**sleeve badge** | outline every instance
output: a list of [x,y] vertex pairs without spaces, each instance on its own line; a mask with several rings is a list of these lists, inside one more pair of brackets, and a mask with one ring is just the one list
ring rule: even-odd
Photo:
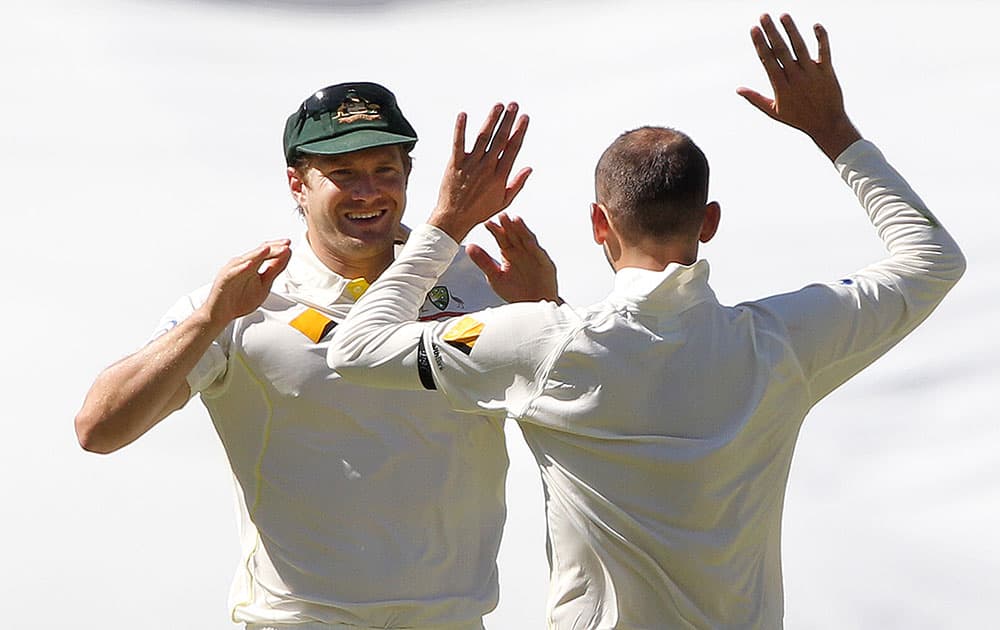
[[465,316],[449,327],[442,336],[442,340],[452,346],[466,354],[469,355],[481,334],[484,329],[484,324],[470,316]]

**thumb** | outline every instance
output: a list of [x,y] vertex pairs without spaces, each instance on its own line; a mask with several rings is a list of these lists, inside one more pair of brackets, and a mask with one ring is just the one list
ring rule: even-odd
[[742,87],[737,89],[737,93],[745,99],[752,105],[769,116],[774,118],[774,100],[766,97],[759,93],[749,88]]
[[466,252],[469,257],[491,282],[496,279],[501,275],[501,268],[498,262],[494,259],[483,249],[479,246],[474,244],[466,245]]

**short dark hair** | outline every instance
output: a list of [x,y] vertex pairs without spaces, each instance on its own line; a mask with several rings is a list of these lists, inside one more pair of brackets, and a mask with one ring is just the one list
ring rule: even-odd
[[664,238],[692,233],[700,227],[708,197],[709,166],[705,155],[687,135],[674,129],[647,126],[623,133],[603,153],[596,167],[595,178],[597,201],[605,206],[625,238],[635,241],[645,237]]

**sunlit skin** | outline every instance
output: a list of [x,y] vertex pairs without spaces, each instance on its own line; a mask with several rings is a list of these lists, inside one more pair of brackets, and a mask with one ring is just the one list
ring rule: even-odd
[[315,156],[301,169],[288,168],[288,177],[291,193],[304,212],[309,244],[319,259],[331,270],[346,278],[364,278],[370,282],[375,280],[393,260],[393,245],[406,203],[406,188],[408,176],[399,147],[392,145],[366,149],[335,156]]

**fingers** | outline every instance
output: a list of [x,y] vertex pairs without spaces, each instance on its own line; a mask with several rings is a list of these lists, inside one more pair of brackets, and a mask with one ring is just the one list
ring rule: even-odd
[[256,269],[265,261],[279,256],[283,250],[287,250],[290,245],[290,240],[286,239],[280,239],[276,240],[266,241],[254,249],[232,260],[231,265],[240,269]]
[[288,265],[291,255],[290,241],[285,239],[264,242],[256,248],[232,259],[220,270],[215,279],[209,300],[211,304],[208,308],[213,318],[228,322],[257,308],[267,296],[275,279]]
[[508,260],[527,257],[534,258],[537,263],[548,261],[548,256],[544,249],[539,246],[536,236],[521,217],[511,217],[502,212],[499,216],[499,225],[491,223],[486,225],[493,235],[501,249],[503,256]]
[[798,61],[809,60],[810,58],[808,48],[798,29],[790,15],[784,14],[779,18],[787,34],[795,56]]
[[[499,168],[509,173],[520,150],[526,134],[530,120],[527,115],[522,115],[517,119],[517,123],[504,148],[499,164]],[[513,105],[516,113],[517,106],[515,102]]]
[[269,291],[275,279],[287,266],[290,260],[291,254],[291,249],[287,247],[276,256],[266,261],[259,271],[260,280],[264,289]]
[[290,239],[276,239],[274,240],[266,241],[263,245],[268,247],[268,256],[276,256],[283,250],[289,248],[291,243]]
[[504,208],[508,207],[522,190],[528,178],[532,172],[531,167],[526,167],[519,171],[507,186],[505,190],[504,204]]
[[825,28],[819,23],[814,26],[814,31],[818,44],[818,53],[817,62],[822,65],[832,68],[832,60],[828,34]]
[[760,60],[771,83],[773,89],[777,90],[780,83],[785,81],[783,67],[779,63],[763,32],[760,27],[755,26],[751,30],[751,39]]
[[509,239],[513,246],[524,252],[534,253],[537,248],[537,240],[534,234],[520,217],[511,218],[504,214],[501,218],[501,222],[506,222],[505,226]]
[[[507,250],[511,247],[511,242],[508,236],[505,228],[501,225],[492,221],[489,221],[483,224],[493,237],[502,251]],[[500,221],[506,216],[503,212],[499,215]]]
[[787,68],[794,64],[795,60],[770,15],[765,13],[760,19],[760,24],[766,37],[774,58],[780,63],[782,67]]
[[484,249],[474,244],[466,245],[466,252],[470,258],[484,274],[491,283],[502,275],[502,270],[500,264],[487,253]]
[[[520,106],[515,102],[511,102],[506,107],[498,103],[492,107],[478,134],[474,146],[467,155],[472,156],[480,155],[497,159],[501,168],[511,168],[524,140],[529,120],[527,116],[517,116]],[[459,134],[457,121],[454,147],[455,155],[460,151],[464,152],[464,118],[462,122],[462,133]]]
[[497,103],[491,109],[479,132],[475,143],[471,152],[473,154],[480,154],[485,153],[492,137],[494,131],[502,113],[504,112],[503,104]]
[[506,152],[511,137],[511,133],[518,109],[517,103],[512,102],[505,108],[504,113],[499,125],[491,139],[487,154],[497,157]]
[[519,217],[515,217],[511,220],[511,226],[507,229],[511,235],[511,239],[518,241],[518,246],[528,253],[532,255],[537,264],[551,263],[551,260],[545,249],[540,246],[536,235],[527,225],[525,221]]
[[465,154],[467,115],[465,112],[460,112],[456,119],[453,137],[453,152],[452,161],[455,162],[459,158]]
[[519,106],[513,102],[508,105],[496,104],[491,108],[470,152],[464,152],[466,118],[461,114],[456,121],[452,159],[446,170],[439,192],[438,204],[428,220],[429,224],[436,225],[459,243],[472,227],[507,207],[523,188],[532,170],[523,169],[511,179],[510,172],[521,148],[528,123],[527,117],[518,115]]
[[[769,57],[780,63],[781,67],[786,69],[811,59],[807,45],[792,17],[787,14],[782,14],[779,18],[787,36],[791,49],[786,45],[785,40],[778,30],[773,20],[769,14],[763,14],[760,19],[761,29],[754,29],[759,34],[755,37],[752,33],[760,57],[762,52],[761,44],[765,45],[770,51]],[[826,38],[825,30],[818,23],[814,28],[818,40]],[[829,58],[828,41],[824,46],[827,50],[821,50],[820,59]]]
[[528,250],[530,245],[534,245],[535,239],[534,235],[519,217],[512,218],[505,213],[500,213],[497,217],[497,222],[491,221],[483,224],[494,238],[504,257],[508,259],[515,257]]
[[525,239],[522,227],[524,222],[518,217],[511,217],[505,213],[501,213],[498,217],[499,221],[505,232],[507,240],[511,247],[518,247],[523,248]]

